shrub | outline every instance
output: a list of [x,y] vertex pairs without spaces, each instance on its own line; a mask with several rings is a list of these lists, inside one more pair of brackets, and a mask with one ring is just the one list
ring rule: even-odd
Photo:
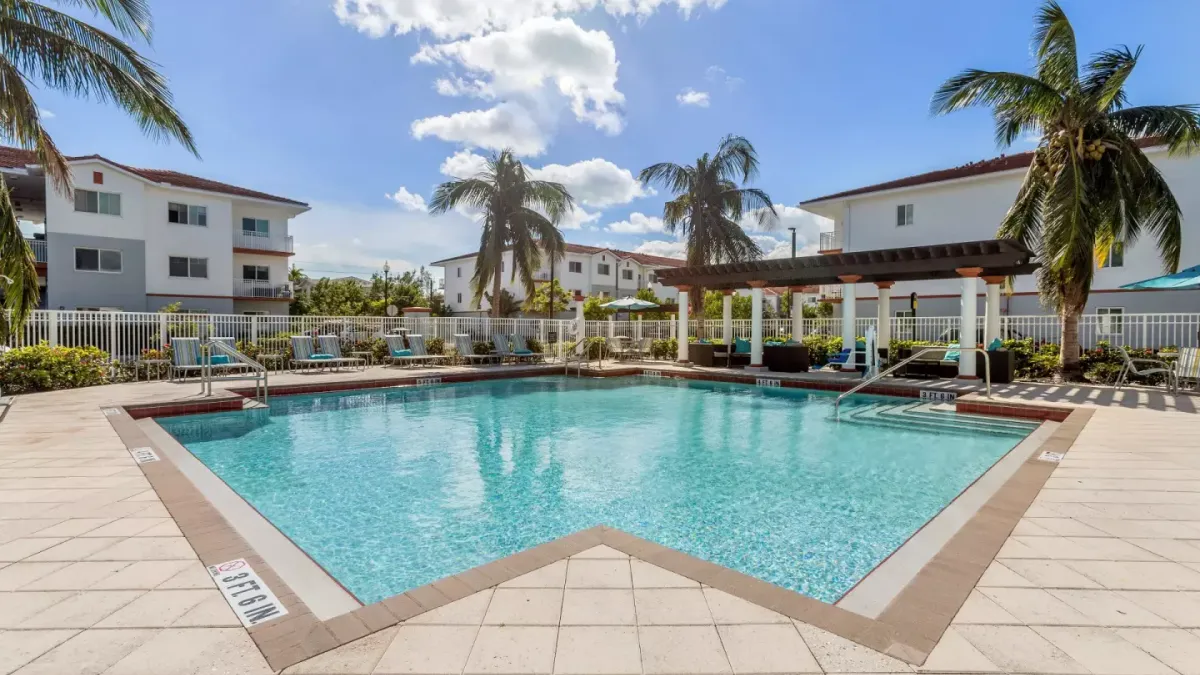
[[532,352],[540,354],[544,353],[544,346],[541,341],[536,338],[530,337],[526,339],[526,343],[528,347]]
[[815,368],[827,364],[831,355],[840,352],[842,345],[842,336],[829,336],[817,334],[810,334],[802,338],[801,342],[809,351],[810,364]]
[[667,339],[657,339],[652,342],[651,347],[651,356],[655,359],[662,359],[671,360],[675,359],[678,353],[678,342],[676,338],[671,338]]
[[482,341],[477,341],[472,344],[473,353],[477,355],[486,355],[494,351],[494,346],[492,342]]
[[51,347],[44,342],[37,345],[18,348],[0,354],[0,387],[7,393],[24,393],[100,385],[106,383],[110,364],[109,354],[94,347]]
[[445,342],[443,338],[439,337],[430,337],[425,340],[425,344],[427,352],[432,355],[440,355],[444,354],[445,346]]

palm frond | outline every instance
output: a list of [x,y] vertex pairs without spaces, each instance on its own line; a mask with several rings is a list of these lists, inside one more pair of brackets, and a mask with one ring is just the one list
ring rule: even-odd
[[15,211],[11,202],[9,190],[0,177],[0,275],[12,281],[11,283],[0,277],[0,284],[4,284],[4,313],[0,313],[0,340],[7,340],[12,329],[23,325],[31,311],[37,308],[39,296],[38,278],[32,252],[19,227]]
[[495,193],[494,186],[480,178],[450,180],[439,185],[430,199],[428,210],[431,214],[441,214],[460,206],[467,208],[482,210],[486,208]]
[[1094,252],[1097,224],[1087,187],[1082,162],[1074,153],[1063,152],[1064,165],[1049,183],[1042,206],[1041,259],[1043,266],[1049,269],[1057,288],[1048,289],[1054,302],[1059,306],[1079,299],[1069,289],[1085,289],[1081,295],[1086,301],[1086,289],[1090,288],[1094,270]]
[[42,126],[38,107],[27,87],[24,78],[9,61],[0,58],[0,132],[18,145],[33,149],[53,185],[63,191],[70,188],[70,169],[65,158]]
[[1200,105],[1174,105],[1172,106],[1141,106],[1117,110],[1108,115],[1109,124],[1122,133],[1134,138],[1155,138],[1160,139],[1169,146],[1171,155],[1184,155],[1200,150]]
[[1038,61],[1037,69],[1038,79],[1062,93],[1076,92],[1079,88],[1079,72],[1076,41],[1074,31],[1065,12],[1055,0],[1049,0],[1039,10],[1035,18],[1034,42],[1037,46],[1036,54]]
[[124,36],[130,38],[139,38],[149,41],[152,34],[152,22],[148,3],[144,0],[58,0],[59,4],[82,8],[104,17]]
[[1042,227],[1042,211],[1043,199],[1047,189],[1047,174],[1035,164],[1026,173],[1016,199],[1002,221],[997,233],[998,237],[1012,239],[1031,250],[1039,250],[1038,241]]
[[1083,93],[1094,110],[1105,113],[1123,108],[1127,101],[1124,85],[1137,63],[1143,49],[1140,45],[1134,53],[1124,46],[1120,48],[1105,50],[1094,56],[1086,66],[1086,75],[1083,82]]
[[744,137],[730,134],[724,137],[719,144],[717,153],[707,162],[714,172],[715,176],[722,180],[730,181],[751,182],[758,177],[759,167],[757,154],[752,144]]
[[524,182],[526,196],[521,203],[526,206],[534,206],[543,210],[553,224],[558,224],[565,215],[574,209],[574,200],[565,187],[560,183],[536,180]]
[[668,162],[653,165],[642,170],[637,178],[645,185],[658,184],[664,187],[667,191],[677,194],[688,192],[692,181],[692,172],[691,168]]
[[1051,86],[1035,77],[1016,73],[967,69],[943,83],[935,93],[931,102],[931,114],[940,115],[975,106],[1003,105],[1022,109],[1026,115],[1052,117],[1058,114],[1063,103],[1063,96]]

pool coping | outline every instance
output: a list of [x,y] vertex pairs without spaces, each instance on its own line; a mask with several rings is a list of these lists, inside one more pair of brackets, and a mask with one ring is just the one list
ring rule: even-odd
[[[287,609],[288,615],[247,630],[271,667],[280,670],[482,590],[601,544],[912,664],[921,665],[1058,463],[1038,459],[1045,450],[1065,454],[1094,412],[1089,409],[971,401],[966,412],[1044,419],[1060,417],[1062,422],[873,620],[872,619],[604,525],[592,527],[323,621],[317,618],[304,602],[163,451],[159,461],[138,464],[204,565],[212,565],[244,557]],[[148,447],[162,450],[135,421],[141,417],[241,409],[241,397],[231,396],[200,404],[193,402],[122,407],[106,417],[127,448]],[[493,373],[460,373],[440,377],[440,383],[541,375],[545,369]],[[359,381],[295,386],[311,393],[369,388]],[[696,372],[687,378],[755,384],[757,377]],[[785,380],[774,386],[845,390],[833,384]],[[612,368],[590,375],[615,376],[639,374],[653,368]],[[898,389],[913,390],[917,398],[921,388],[905,386],[865,392],[895,395]],[[381,379],[388,388],[424,378]]]

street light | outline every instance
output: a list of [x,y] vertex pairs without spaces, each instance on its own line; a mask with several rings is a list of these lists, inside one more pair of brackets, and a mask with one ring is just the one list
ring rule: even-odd
[[787,229],[791,231],[791,257],[794,258],[796,257],[796,227],[788,227]]
[[389,303],[389,280],[390,266],[387,260],[384,262],[383,269],[385,278],[384,291],[384,303],[383,303],[385,311]]

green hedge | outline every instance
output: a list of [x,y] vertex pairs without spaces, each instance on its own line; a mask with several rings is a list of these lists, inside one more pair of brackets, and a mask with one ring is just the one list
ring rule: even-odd
[[6,395],[101,385],[109,381],[110,358],[108,353],[94,347],[51,347],[44,342],[37,345],[18,348],[0,354],[0,388]]

